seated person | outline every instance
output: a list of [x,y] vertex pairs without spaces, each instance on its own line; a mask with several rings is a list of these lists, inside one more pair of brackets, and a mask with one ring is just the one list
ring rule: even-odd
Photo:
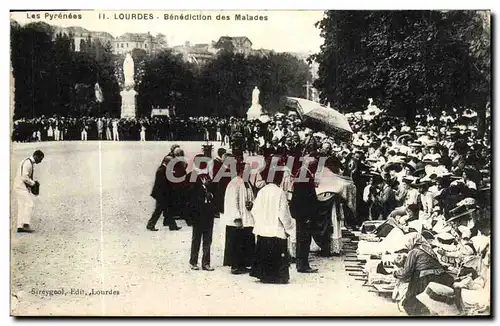
[[397,216],[394,218],[397,223],[404,226],[408,224],[408,222],[410,222],[414,220],[418,220],[419,216],[419,208],[417,204],[411,204],[406,207],[404,215]]

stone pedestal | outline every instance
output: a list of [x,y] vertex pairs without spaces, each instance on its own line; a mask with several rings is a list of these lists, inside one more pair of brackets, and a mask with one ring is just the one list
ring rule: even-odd
[[259,118],[263,113],[262,110],[262,106],[259,104],[252,104],[252,105],[247,112],[247,120],[255,120]]
[[136,98],[137,92],[132,88],[130,89],[125,89],[120,92],[121,98],[122,98],[121,113],[121,118],[135,118],[136,116]]

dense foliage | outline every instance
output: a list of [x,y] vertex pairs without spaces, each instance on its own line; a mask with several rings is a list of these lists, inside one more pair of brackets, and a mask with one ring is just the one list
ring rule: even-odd
[[[81,40],[81,51],[75,52],[74,39],[70,36],[59,34],[55,36],[51,26],[43,23],[32,23],[22,27],[15,23],[11,23],[11,59],[15,84],[15,104],[14,117],[33,117],[58,114],[67,116],[98,115],[106,113],[115,114],[119,113],[120,106],[119,87],[115,77],[114,59],[110,44],[102,44],[97,40]],[[96,101],[94,86],[99,83],[104,99],[102,103]]]
[[[134,59],[138,114],[142,116],[149,115],[152,109],[174,107],[177,114],[195,116],[222,115],[243,116],[251,105],[251,95],[254,87],[258,86],[261,92],[260,100],[264,110],[273,111],[278,110],[280,97],[285,95],[304,97],[306,92],[304,85],[311,78],[308,64],[292,55],[285,53],[273,53],[257,56],[245,56],[224,50],[211,61],[202,66],[192,64],[167,50],[150,55],[141,49],[135,49],[130,53]],[[11,26],[11,56],[15,85],[15,105],[14,118],[60,115],[71,116],[89,115],[94,116],[108,115],[119,116],[121,103],[120,91],[123,84],[123,55],[113,54],[111,44],[103,44],[97,39],[85,39],[80,41],[80,51],[76,52],[73,35],[56,35],[50,25],[38,23],[21,26],[12,21]],[[96,101],[95,86],[98,82],[103,96],[103,102]]]
[[373,98],[375,105],[386,110],[391,115],[404,117],[410,121],[418,114],[438,114],[444,111],[451,112],[455,109],[459,112],[469,108],[478,111],[479,123],[484,123],[484,113],[490,100],[490,41],[489,14],[473,11],[328,11],[318,25],[325,40],[320,52],[311,58],[319,63],[319,76],[314,86],[319,89],[322,102],[328,102],[345,112],[359,110],[368,104],[368,98]]

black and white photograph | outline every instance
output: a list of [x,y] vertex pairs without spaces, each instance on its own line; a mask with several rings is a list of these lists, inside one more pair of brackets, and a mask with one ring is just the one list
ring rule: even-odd
[[10,315],[16,317],[38,316],[257,317],[491,317],[492,175],[492,56],[491,10],[443,10],[21,10],[10,10],[10,212]]

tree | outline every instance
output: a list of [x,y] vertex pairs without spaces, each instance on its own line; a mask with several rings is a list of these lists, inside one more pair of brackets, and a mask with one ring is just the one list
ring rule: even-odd
[[200,111],[206,114],[244,116],[251,105],[251,94],[256,85],[260,90],[260,103],[264,110],[272,113],[279,110],[279,100],[283,95],[305,97],[305,90],[303,86],[310,77],[309,65],[297,58],[287,53],[272,53],[267,56],[250,56],[246,57],[240,54],[223,51],[210,63],[203,67],[199,81],[199,87],[204,108]]
[[376,105],[387,110],[388,114],[405,117],[411,123],[416,114],[436,114],[442,111],[463,110],[471,107],[484,109],[486,103],[489,98],[486,91],[489,87],[489,76],[473,66],[479,61],[486,61],[484,57],[471,55],[472,42],[476,33],[482,30],[476,20],[477,12],[467,11],[375,11],[371,12],[359,11],[329,11],[317,25],[321,30],[321,34],[325,39],[320,52],[312,57],[319,64],[318,79],[314,85],[319,91],[322,103],[329,102],[344,111],[358,110],[367,105],[367,99],[371,97]]
[[190,65],[183,61],[181,57],[166,50],[147,58],[144,67],[144,74],[141,82],[135,87],[138,93],[137,98],[138,113],[142,116],[149,115],[153,107],[167,108],[168,107],[175,107],[177,115],[185,115],[191,108],[196,107],[194,100],[196,100],[195,81]]
[[11,56],[13,73],[15,80],[15,99],[14,118],[27,117],[35,117],[43,115],[51,114],[54,108],[54,99],[57,95],[55,69],[55,64],[53,54],[53,31],[50,25],[43,23],[31,23],[21,27],[15,24],[11,24]]
[[69,35],[59,34],[55,38],[52,50],[52,55],[53,61],[57,63],[53,66],[54,72],[54,79],[53,81],[55,89],[55,95],[53,99],[53,113],[60,114],[65,114],[70,110],[71,100],[71,94],[73,90],[72,79],[73,81],[73,63],[72,40]]
[[168,45],[165,34],[159,33],[158,33],[155,38],[156,43],[160,49],[165,48],[168,46]]
[[140,84],[142,80],[144,73],[144,67],[148,54],[144,49],[135,48],[131,51],[131,55],[134,61],[134,79],[136,83],[136,86]]
[[[82,114],[100,115],[108,112],[114,115],[119,114],[120,106],[119,87],[116,80],[114,70],[114,57],[110,45],[103,45],[99,39],[93,40],[89,38],[81,42],[82,46],[80,52],[75,52],[75,41],[73,35],[60,34],[54,35],[52,26],[44,23],[32,23],[21,27],[14,21],[11,25],[11,57],[13,72],[15,80],[15,99],[14,118],[27,117],[50,116],[55,114],[80,116]],[[104,96],[104,103],[98,105],[95,100],[95,95],[93,91],[95,83],[100,83]]]
[[[116,75],[116,58],[112,50],[112,45],[108,42],[103,42],[97,38],[93,40],[89,37],[87,38],[85,50],[80,51],[80,53],[76,53],[76,59],[75,66],[79,71],[75,78],[75,82],[87,85],[85,92],[81,92],[79,97],[75,97],[78,101],[78,106],[83,106],[86,108],[88,103],[93,103],[90,110],[91,114],[99,116],[107,114],[114,116],[119,116],[120,112],[121,97],[119,96],[120,88]],[[92,91],[96,83],[100,85],[104,99],[103,103],[96,102],[95,93]],[[82,100],[86,95],[87,100]],[[85,111],[86,109],[76,111]]]

